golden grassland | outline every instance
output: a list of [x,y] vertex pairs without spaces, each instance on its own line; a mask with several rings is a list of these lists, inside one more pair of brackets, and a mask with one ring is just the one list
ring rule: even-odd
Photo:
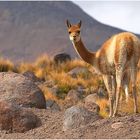
[[[45,81],[50,80],[54,81],[54,83],[59,89],[59,97],[54,96],[48,88],[49,87],[41,85],[40,87],[44,94],[46,99],[52,99],[59,103],[59,104],[63,104],[64,102],[64,98],[68,91],[72,89],[76,89],[79,85],[80,86],[88,90],[86,91],[90,91],[85,93],[86,94],[92,93],[92,91],[96,92],[100,86],[104,86],[103,82],[102,77],[98,75],[93,73],[93,71],[92,66],[88,65],[88,64],[81,60],[74,60],[63,63],[58,65],[54,63],[52,59],[51,59],[46,55],[44,55],[36,59],[35,62],[31,63],[22,63],[17,66],[13,65],[15,64],[9,60],[7,60],[0,58],[0,72],[6,72],[11,71],[19,73],[23,73],[27,71],[31,71],[32,72],[39,78]],[[104,98],[105,99],[98,99],[97,103],[100,107],[100,115],[104,117],[108,117],[108,100]],[[131,97],[128,103],[125,103],[123,99],[120,104],[120,111],[128,113],[132,113],[133,111],[133,101]],[[74,78],[68,74],[68,72],[77,67],[82,67],[87,68],[91,73],[92,71],[92,75],[88,73],[82,73],[77,76],[77,78]],[[139,95],[140,92],[140,72],[138,72],[137,89]],[[139,108],[140,110],[140,97],[138,97],[138,102]],[[130,94],[132,97],[131,92],[131,87],[130,90]]]

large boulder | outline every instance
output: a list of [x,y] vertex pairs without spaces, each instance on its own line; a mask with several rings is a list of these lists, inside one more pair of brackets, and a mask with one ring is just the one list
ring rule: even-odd
[[35,85],[33,81],[26,77],[20,74],[9,72],[8,73],[4,72],[2,73],[0,73],[0,100],[4,100],[9,102],[13,102],[15,104],[25,107],[31,107],[42,108],[46,108],[46,105],[45,98],[42,92],[38,87],[39,86]]
[[64,63],[71,60],[71,56],[68,54],[64,53],[60,53],[60,54],[55,55],[53,59],[56,64],[63,63]]
[[72,106],[72,107],[67,109],[64,114],[63,129],[64,131],[72,129],[75,129],[87,124],[92,120],[92,121],[96,121],[96,120],[100,119],[100,116],[97,114],[86,109],[84,106],[80,105],[75,105],[77,106]]
[[5,101],[0,101],[0,128],[1,130],[5,130],[11,132],[24,132],[34,128],[40,125],[40,120],[33,112],[29,111],[28,110],[21,107],[12,103],[9,103]]

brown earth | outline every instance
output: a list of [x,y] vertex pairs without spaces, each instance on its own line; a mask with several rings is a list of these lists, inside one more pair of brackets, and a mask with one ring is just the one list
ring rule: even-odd
[[54,111],[42,109],[31,109],[42,121],[42,125],[39,127],[32,130],[28,131],[24,133],[9,133],[5,131],[0,131],[0,138],[35,138],[33,139],[37,138],[41,139],[42,138],[111,138],[109,139],[115,138],[119,138],[117,139],[124,138],[140,138],[140,114],[134,115],[130,115],[124,114],[120,117],[117,117],[109,119],[102,119],[95,121],[96,122],[91,121],[87,124],[85,126],[79,127],[81,128],[71,130],[63,131],[63,119],[64,111]]

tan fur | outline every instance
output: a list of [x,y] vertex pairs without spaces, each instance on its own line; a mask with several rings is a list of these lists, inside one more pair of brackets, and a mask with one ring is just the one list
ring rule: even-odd
[[[103,75],[103,78],[109,94],[110,110],[110,116],[114,116],[117,114],[120,95],[120,91],[123,83],[127,84],[129,83],[124,80],[129,81],[129,77],[131,76],[132,84],[132,91],[134,95],[134,111],[137,112],[138,110],[137,105],[136,86],[136,82],[137,66],[140,56],[140,42],[139,40],[134,34],[127,32],[120,33],[111,37],[111,38],[107,40],[97,52],[91,52],[86,49],[82,41],[79,33],[81,25],[81,21],[80,23],[76,25],[71,25],[68,20],[67,23],[69,33],[70,32],[69,36],[74,39],[72,41],[76,50],[83,60],[90,64],[94,66],[95,69]],[[115,102],[115,108],[113,108],[114,104],[114,100]],[[76,39],[76,38],[80,38],[81,39]],[[127,92],[127,90],[128,86],[126,89]],[[130,75],[127,74],[129,73]]]

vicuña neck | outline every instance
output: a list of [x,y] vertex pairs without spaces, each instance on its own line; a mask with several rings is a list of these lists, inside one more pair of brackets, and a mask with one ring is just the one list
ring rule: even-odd
[[73,42],[75,48],[80,57],[86,62],[92,65],[94,64],[95,57],[95,53],[93,52],[91,52],[88,50],[87,49],[84,45],[81,39],[77,42]]

